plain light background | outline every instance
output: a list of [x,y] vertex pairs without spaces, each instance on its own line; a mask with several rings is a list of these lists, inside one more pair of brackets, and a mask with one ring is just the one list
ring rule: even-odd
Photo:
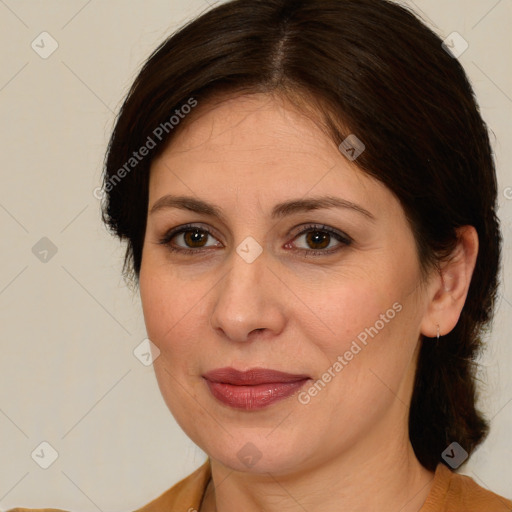
[[[92,193],[100,184],[103,158],[114,117],[142,62],[163,39],[184,23],[210,7],[205,0],[81,0],[55,1],[0,0],[0,168],[0,255],[0,510],[20,506],[36,508],[51,507],[84,512],[133,510],[152,500],[203,463],[206,457],[177,426],[162,398],[151,366],[144,366],[132,353],[146,336],[139,296],[130,292],[120,274],[124,247],[107,233],[100,220],[99,202]],[[500,209],[504,238],[504,271],[497,316],[482,361],[482,408],[492,421],[490,436],[460,471],[491,490],[512,498],[511,442],[512,420],[512,308],[511,273],[512,158],[511,139],[512,95],[512,0],[405,0],[443,39],[456,30],[470,45],[460,58],[473,84],[483,115],[489,126],[498,167]],[[45,30],[58,42],[58,49],[45,60],[30,45]],[[48,469],[42,469],[30,455],[45,441],[58,452],[58,457]],[[33,247],[46,236],[58,251],[43,262],[33,253]]]

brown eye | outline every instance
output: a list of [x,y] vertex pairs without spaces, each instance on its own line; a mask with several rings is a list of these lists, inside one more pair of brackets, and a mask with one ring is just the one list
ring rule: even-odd
[[183,239],[188,247],[203,247],[203,245],[209,235],[209,234],[202,230],[196,229],[192,230],[188,230],[183,232]]
[[332,235],[326,232],[316,231],[311,231],[306,234],[306,240],[309,246],[310,245],[320,244],[315,247],[311,247],[314,249],[325,249],[329,244]]
[[[294,238],[294,240],[304,237],[305,243],[305,247],[296,247],[296,243],[291,244],[287,244],[287,246],[293,245],[295,250],[303,250],[306,254],[321,255],[327,255],[338,251],[343,247],[350,245],[353,241],[349,236],[341,232],[336,231],[326,226],[309,225]],[[327,249],[331,243],[331,242],[339,242]]]
[[[211,247],[218,246],[218,242],[211,245],[206,244],[209,236],[213,237],[209,230],[195,226],[183,226],[172,230],[165,235],[159,242],[161,244],[166,246],[170,250],[176,252],[188,253],[201,252],[200,249]],[[182,243],[173,242],[174,239]]]

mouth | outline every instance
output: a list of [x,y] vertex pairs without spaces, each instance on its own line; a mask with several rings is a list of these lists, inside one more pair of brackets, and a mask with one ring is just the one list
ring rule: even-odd
[[216,399],[225,405],[237,409],[251,410],[263,408],[292,395],[308,382],[312,377],[302,374],[292,374],[264,368],[256,368],[245,371],[241,371],[231,368],[221,368],[208,372],[203,375],[210,392]]
[[228,367],[210,371],[202,376],[211,382],[218,383],[222,383],[241,386],[245,385],[250,386],[275,383],[289,383],[311,378],[307,375],[301,374],[291,374],[269,369],[261,368],[256,368],[245,371],[241,371]]

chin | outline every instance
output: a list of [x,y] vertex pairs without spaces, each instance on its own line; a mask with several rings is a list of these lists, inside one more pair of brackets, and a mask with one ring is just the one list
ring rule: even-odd
[[271,473],[275,475],[286,474],[294,470],[304,462],[304,457],[299,456],[298,447],[303,447],[305,443],[299,441],[292,443],[289,437],[280,438],[278,433],[274,433],[274,439],[269,439],[267,431],[262,435],[248,434],[231,437],[227,435],[224,443],[216,443],[214,447],[205,445],[200,448],[213,459],[234,471],[256,474],[264,474]]

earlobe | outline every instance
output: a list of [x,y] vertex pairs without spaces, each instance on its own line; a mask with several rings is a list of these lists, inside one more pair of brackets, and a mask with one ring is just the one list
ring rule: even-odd
[[437,279],[432,280],[431,297],[421,325],[421,333],[429,337],[436,337],[438,324],[440,335],[444,335],[451,331],[457,323],[464,305],[468,292],[476,262],[478,251],[478,236],[476,230],[473,226],[464,226],[457,229],[458,242],[456,247],[448,259],[440,263],[439,275]]

